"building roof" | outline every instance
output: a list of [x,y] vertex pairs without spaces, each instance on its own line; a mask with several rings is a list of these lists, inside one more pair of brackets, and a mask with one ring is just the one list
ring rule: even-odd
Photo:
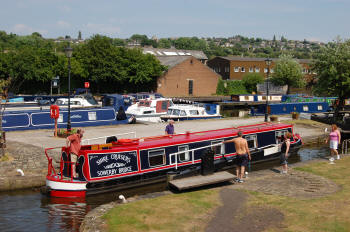
[[[259,62],[263,62],[267,59],[265,58],[249,57],[232,56],[222,57],[221,55],[219,58],[225,59],[231,61],[246,61]],[[310,63],[311,61],[307,59],[296,59],[298,62],[303,63]],[[275,62],[279,59],[277,58],[272,58],[270,59]]]
[[177,65],[183,62],[191,57],[192,56],[157,56],[157,58],[160,62],[162,65],[167,66],[170,68],[172,68]]
[[203,51],[195,50],[187,50],[169,49],[150,48],[143,48],[143,53],[147,54],[151,54],[156,56],[157,57],[177,56],[181,57],[184,56],[192,56],[200,60],[206,60],[208,59],[206,55],[205,55]]

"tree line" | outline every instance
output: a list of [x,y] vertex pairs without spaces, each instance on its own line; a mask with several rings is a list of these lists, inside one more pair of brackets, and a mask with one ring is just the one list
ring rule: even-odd
[[[155,57],[149,54],[143,54],[142,50],[137,48],[131,49],[114,45],[114,39],[100,35],[93,35],[86,43],[80,44],[70,44],[73,48],[73,55],[71,59],[71,89],[83,87],[85,81],[91,82],[90,86],[92,92],[97,93],[151,91],[155,89],[157,77],[161,75],[166,69]],[[50,84],[53,77],[60,77],[61,88],[62,92],[67,92],[68,86],[68,59],[65,55],[64,48],[68,46],[68,42],[65,42],[57,44],[52,41],[44,39],[39,34],[35,33],[29,36],[18,36],[1,32],[0,35],[0,79],[8,81],[9,85],[9,91],[16,93],[32,94],[43,93],[48,93],[50,89]]]

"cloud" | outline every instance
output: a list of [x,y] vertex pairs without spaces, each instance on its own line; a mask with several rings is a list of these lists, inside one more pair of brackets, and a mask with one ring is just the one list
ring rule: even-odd
[[59,21],[56,23],[58,27],[63,28],[67,28],[71,27],[71,24],[65,21],[59,20],[61,21]]
[[14,25],[12,29],[14,33],[18,34],[27,35],[25,34],[30,34],[34,32],[38,32],[43,35],[43,34],[47,34],[48,31],[47,30],[35,29],[27,25],[23,24],[18,24]]
[[101,24],[89,23],[85,25],[87,31],[88,31],[92,34],[96,34],[96,33],[100,34],[109,35],[109,36],[118,34],[121,32],[121,28],[120,27],[107,24]]

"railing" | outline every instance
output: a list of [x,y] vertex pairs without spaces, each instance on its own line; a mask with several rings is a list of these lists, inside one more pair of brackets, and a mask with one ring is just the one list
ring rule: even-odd
[[[106,140],[108,137],[117,136],[117,137],[119,136],[133,134],[133,138],[136,138],[136,132],[130,132],[126,133],[116,134],[105,136],[99,137],[88,139],[82,140],[82,145],[90,145],[90,142],[94,140],[102,139]],[[87,142],[87,144],[84,143]]]
[[[221,143],[214,144],[201,147],[183,151],[169,154],[170,164],[171,165],[175,164],[175,169],[179,168],[178,167],[178,155],[186,152],[191,153],[191,157],[192,163],[193,164],[195,163],[194,156],[194,151],[200,150],[208,148],[211,148],[217,146],[222,146],[224,145],[221,141]],[[175,156],[175,160],[174,164],[172,161],[172,157]]]
[[[60,172],[61,173],[57,173],[53,165],[52,160],[53,160],[52,157],[49,156],[47,152],[50,150],[59,149],[63,148],[61,147],[54,147],[52,148],[46,148],[45,150],[45,154],[48,160],[48,176],[52,176],[52,172],[56,177],[59,174],[60,174],[60,178],[62,181],[63,177],[63,168],[64,164],[68,164],[70,166],[71,178],[71,182],[73,179],[73,170],[72,166],[73,162],[69,161],[63,161],[62,154],[59,155],[61,155],[60,166]],[[68,154],[67,157],[68,159],[69,151],[68,153],[66,152]]]
[[342,154],[348,154],[348,152],[350,148],[350,139],[345,139],[347,140],[343,140],[342,145]]

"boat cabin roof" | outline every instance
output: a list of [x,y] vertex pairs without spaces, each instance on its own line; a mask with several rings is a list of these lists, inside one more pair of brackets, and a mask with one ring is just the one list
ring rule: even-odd
[[237,136],[238,131],[242,130],[244,135],[246,134],[257,133],[266,131],[283,129],[292,127],[292,125],[286,124],[262,123],[264,124],[258,124],[246,126],[237,127],[214,130],[195,132],[189,132],[184,134],[166,135],[148,137],[137,139],[120,139],[116,143],[96,145],[88,145],[82,146],[82,150],[93,150],[116,149],[117,151],[121,151],[133,149],[147,149],[160,147],[169,146],[177,144],[184,144],[199,141],[220,139],[235,136]]

